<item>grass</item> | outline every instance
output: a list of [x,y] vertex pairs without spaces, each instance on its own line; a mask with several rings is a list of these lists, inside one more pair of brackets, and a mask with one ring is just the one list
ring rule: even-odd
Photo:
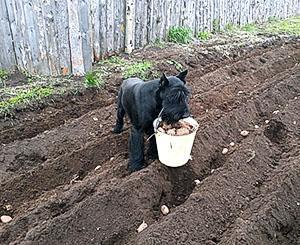
[[166,47],[166,43],[165,43],[161,40],[158,38],[157,37],[153,43],[152,41],[152,46],[157,47],[161,49],[165,48]]
[[279,34],[284,34],[295,35],[300,36],[300,16],[296,16],[288,19],[282,20],[274,19],[271,18],[267,24],[265,26],[264,31],[268,33]]
[[171,27],[168,31],[167,38],[169,42],[172,42],[181,44],[185,44],[189,43],[192,39],[192,30],[188,28],[184,27],[179,27],[173,26],[175,27]]
[[103,86],[104,84],[104,82],[103,75],[101,71],[89,71],[85,76],[84,83],[85,87],[90,88],[99,88]]
[[[222,33],[226,34],[232,34],[239,35],[243,33],[248,33],[252,35],[263,34],[284,34],[300,36],[300,16],[295,16],[297,17],[292,17],[287,19],[281,20],[275,17],[270,17],[267,22],[261,24],[255,23],[249,23],[242,26],[235,25],[231,23],[226,24]],[[213,37],[217,33],[221,32],[220,28],[220,24],[218,19],[213,20],[213,29],[212,33],[208,32],[198,32],[198,39],[204,41],[209,39]]]
[[114,65],[125,65],[126,63],[126,61],[122,58],[118,56],[113,56],[109,57],[110,58],[104,60],[101,62],[99,62],[103,64]]
[[234,32],[235,30],[240,31],[242,31],[255,34],[259,33],[266,34],[284,34],[295,35],[299,36],[300,34],[300,16],[295,16],[297,17],[292,17],[287,19],[281,20],[277,18],[273,17],[269,17],[268,22],[262,24],[250,23],[243,26],[239,28],[235,26]]
[[176,70],[181,71],[183,70],[183,66],[178,62],[172,59],[173,60],[167,60],[166,62],[171,65],[174,65],[176,69]]
[[0,85],[5,86],[5,80],[8,78],[9,74],[6,70],[2,69],[0,69]]
[[5,70],[4,69],[0,69],[0,80],[4,80],[8,78],[9,73]]
[[209,40],[210,39],[212,35],[211,32],[207,31],[200,31],[198,34],[198,39],[204,41]]
[[212,25],[213,33],[217,33],[220,32],[220,20],[218,19],[214,19]]
[[239,30],[250,33],[253,33],[258,31],[258,25],[254,23],[249,23],[247,24],[246,24],[243,26],[239,28],[234,29],[238,31],[239,31]]
[[124,78],[137,77],[138,77],[145,80],[149,78],[149,74],[153,65],[154,64],[147,60],[145,61],[137,62],[127,65],[124,72],[123,73]]
[[27,104],[27,105],[40,100],[53,94],[54,89],[51,87],[36,87],[31,89],[25,90],[23,90],[19,92],[14,96],[6,100],[0,102],[0,114],[2,114],[6,115],[11,114],[11,111],[17,107],[19,105]]

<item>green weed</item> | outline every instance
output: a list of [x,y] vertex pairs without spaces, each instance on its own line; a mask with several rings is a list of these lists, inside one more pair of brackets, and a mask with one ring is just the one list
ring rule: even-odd
[[279,34],[287,34],[300,36],[300,16],[296,16],[298,17],[293,17],[288,19],[282,20],[275,19],[270,21],[268,22],[270,23],[265,24],[264,28],[264,32],[268,33]]
[[0,101],[0,114],[2,115],[6,115],[10,113],[16,106],[24,104],[30,104],[41,99],[49,96],[53,94],[54,89],[51,87],[38,87],[30,89],[26,90],[23,90],[19,92],[14,96],[4,101]]
[[257,24],[253,23],[249,23],[247,24],[246,24],[240,28],[242,31],[249,32],[251,33],[256,32],[258,31],[258,27]]
[[218,19],[214,19],[212,25],[213,32],[216,33],[220,32],[220,20]]
[[174,65],[176,69],[176,70],[181,71],[183,70],[183,66],[178,62],[172,59],[173,60],[167,60],[166,62],[171,65]]
[[209,40],[211,37],[212,36],[210,32],[208,31],[200,31],[198,34],[198,39],[202,40],[203,41]]
[[179,43],[181,44],[185,44],[189,43],[192,39],[192,30],[188,28],[184,27],[179,27],[173,26],[175,27],[171,27],[168,31],[167,38],[169,42]]
[[161,49],[165,48],[166,47],[166,43],[164,43],[161,39],[157,38],[156,38],[154,42],[153,41],[152,45]]
[[103,75],[102,75],[101,71],[89,71],[85,76],[85,78],[84,83],[87,88],[91,88],[93,87],[100,88],[104,83]]
[[238,26],[237,26],[232,23],[227,23],[225,26],[224,30],[227,32],[233,32],[237,30],[238,30]]
[[145,80],[149,78],[149,74],[153,65],[150,61],[143,61],[141,62],[136,62],[132,64],[130,64],[125,67],[125,71],[123,73],[124,78],[137,77],[138,77]]
[[122,58],[118,56],[113,56],[109,57],[109,58],[102,61],[103,64],[118,65],[125,65],[126,63],[126,61]]
[[0,69],[0,80],[4,80],[8,78],[9,73],[5,70],[4,69]]

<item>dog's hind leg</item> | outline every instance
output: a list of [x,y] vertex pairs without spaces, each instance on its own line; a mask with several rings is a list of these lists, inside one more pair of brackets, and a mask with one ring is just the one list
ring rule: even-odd
[[134,127],[133,126],[131,133],[129,141],[129,150],[130,160],[128,168],[129,171],[132,172],[137,171],[143,168],[144,158],[144,144],[143,133],[142,129],[138,129]]
[[124,122],[125,110],[122,104],[122,88],[119,92],[118,96],[117,109],[117,118],[115,126],[113,130],[113,133],[117,133],[115,134],[121,133],[123,128]]

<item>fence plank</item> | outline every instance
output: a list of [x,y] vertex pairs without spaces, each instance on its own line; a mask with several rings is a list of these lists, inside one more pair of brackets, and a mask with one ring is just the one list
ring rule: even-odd
[[13,44],[12,33],[10,27],[7,5],[7,2],[1,1],[0,2],[0,27],[1,25],[0,31],[0,35],[2,39],[0,43],[0,68],[5,69],[14,69],[16,64],[14,49]]
[[55,1],[55,8],[53,8],[53,12],[55,27],[57,46],[57,51],[59,55],[58,57],[59,59],[59,66],[60,74],[65,75],[70,74],[72,71],[71,61],[70,56],[71,58],[70,49],[69,34],[68,27],[69,29],[68,14],[68,9],[66,0],[62,0],[58,1]]

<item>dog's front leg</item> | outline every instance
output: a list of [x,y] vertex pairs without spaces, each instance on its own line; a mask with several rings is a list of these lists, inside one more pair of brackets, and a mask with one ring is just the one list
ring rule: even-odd
[[131,133],[129,141],[129,148],[130,160],[128,170],[131,172],[139,170],[143,168],[144,158],[144,146],[143,131],[142,129],[138,129],[134,127],[132,127]]
[[146,131],[146,132],[148,136],[149,138],[150,136],[149,143],[149,147],[147,153],[147,155],[149,159],[154,160],[158,159],[158,154],[156,142],[156,138],[155,137],[153,128],[151,128]]

